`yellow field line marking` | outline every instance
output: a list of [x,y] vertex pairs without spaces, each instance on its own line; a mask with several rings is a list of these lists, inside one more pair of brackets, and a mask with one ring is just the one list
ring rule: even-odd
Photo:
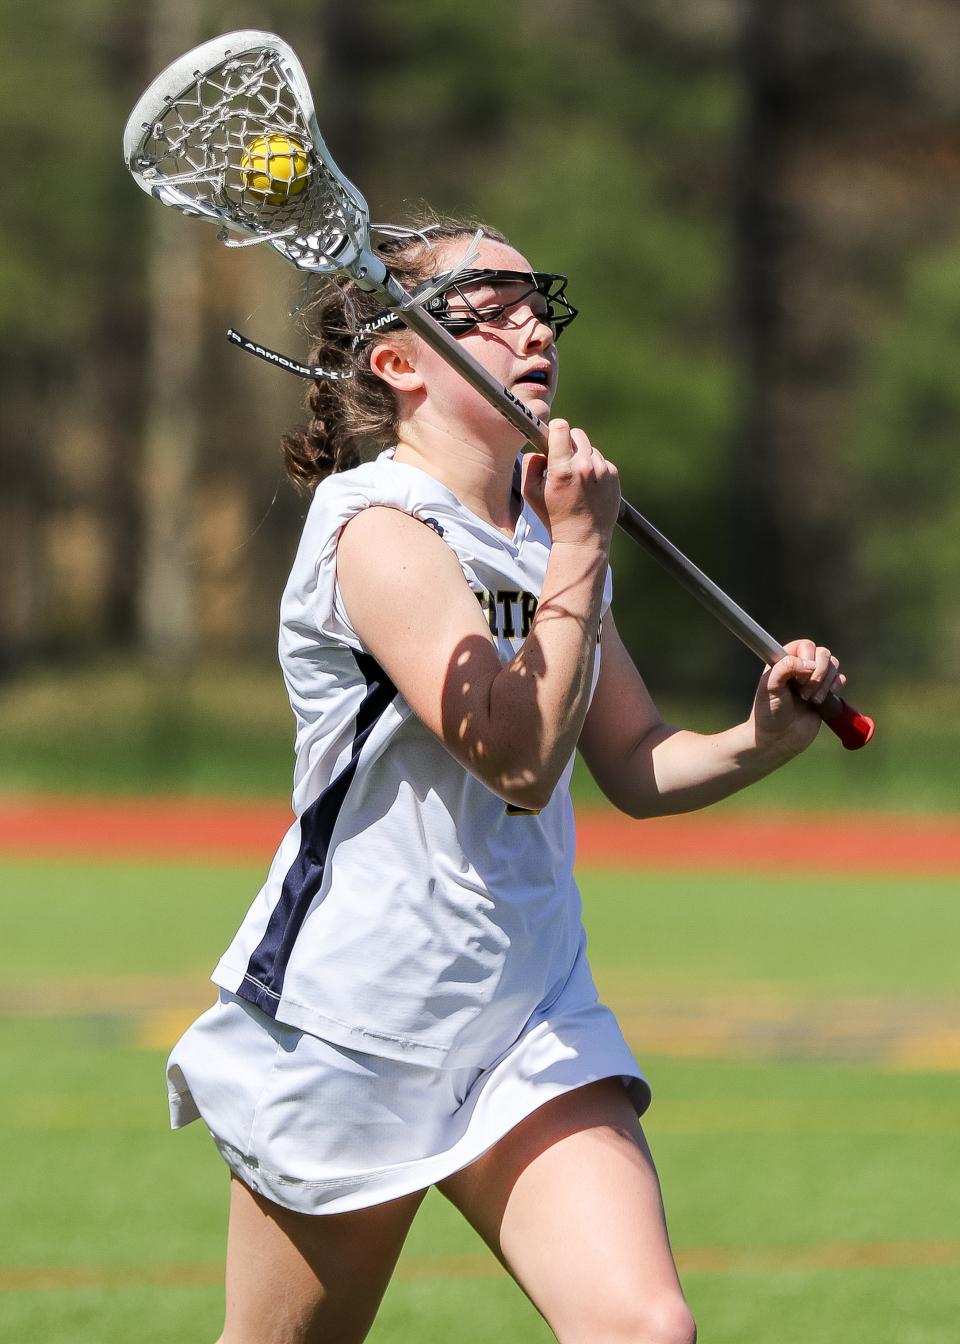
[[736,1135],[846,1135],[892,1137],[955,1137],[960,1129],[960,1097],[954,1104],[887,1100],[878,1105],[876,1101],[840,1097],[833,1101],[802,1097],[794,1099],[767,1097],[748,1102],[741,1100],[684,1100],[655,1094],[653,1106],[644,1121],[644,1128],[650,1136],[731,1134]]
[[0,990],[0,1016],[21,1019],[97,1015],[105,1013],[136,1013],[177,1009],[186,1012],[199,1012],[214,1002],[217,991],[201,970],[194,974],[174,976],[125,975],[94,977],[40,977],[17,983],[6,982]]
[[799,1247],[693,1248],[677,1251],[678,1266],[682,1272],[697,1273],[742,1271],[843,1270],[866,1268],[894,1268],[951,1267],[960,1265],[960,1241],[954,1240],[911,1242],[837,1243]]
[[[960,1267],[960,1239],[904,1242],[832,1243],[806,1246],[722,1247],[680,1248],[675,1254],[682,1273],[768,1272]],[[34,1292],[133,1287],[218,1287],[224,1279],[222,1262],[190,1262],[173,1264],[96,1266],[29,1266],[0,1269],[0,1292]],[[475,1279],[499,1276],[506,1273],[490,1253],[468,1253],[459,1255],[403,1255],[394,1277],[399,1281]]]
[[24,1292],[69,1291],[123,1287],[149,1287],[153,1286],[202,1287],[222,1284],[224,1271],[222,1262],[156,1265],[104,1266],[27,1266],[0,1269],[0,1292]]
[[[702,991],[665,986],[639,993],[622,975],[600,976],[604,994],[641,1060],[657,1056],[706,1059],[837,1059],[876,1064],[895,1070],[960,1072],[960,1000],[957,996],[839,995],[811,998],[778,991],[775,986],[714,986]],[[179,977],[147,976],[45,979],[0,989],[0,1015],[21,1019],[111,1014],[131,1018],[132,1043],[139,1048],[165,1051],[215,998],[215,988],[199,974]]]

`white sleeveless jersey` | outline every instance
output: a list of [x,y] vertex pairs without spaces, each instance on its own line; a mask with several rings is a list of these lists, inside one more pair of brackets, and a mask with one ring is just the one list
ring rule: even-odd
[[[465,770],[419,720],[353,631],[336,585],[336,545],[349,517],[371,504],[398,507],[433,527],[455,553],[484,610],[504,663],[516,653],[533,620],[549,553],[549,534],[526,504],[511,540],[473,514],[441,483],[385,453],[373,462],[330,477],[317,487],[281,606],[280,659],[297,725],[293,824],[279,847],[263,887],[211,978],[279,1021],[367,1053],[449,1067],[483,1066],[514,1041],[531,1015],[567,986],[591,1001],[597,996],[585,961],[579,895],[573,879],[574,825],[568,786],[572,760],[541,813],[515,815],[496,794]],[[389,574],[390,554],[377,560]],[[603,608],[611,597],[608,574]]]

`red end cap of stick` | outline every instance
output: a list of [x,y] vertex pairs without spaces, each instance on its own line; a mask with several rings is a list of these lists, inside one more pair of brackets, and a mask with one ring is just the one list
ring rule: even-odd
[[825,719],[826,724],[837,736],[845,749],[854,750],[861,748],[869,743],[875,733],[875,721],[861,713],[852,706],[839,699],[841,710],[839,714]]

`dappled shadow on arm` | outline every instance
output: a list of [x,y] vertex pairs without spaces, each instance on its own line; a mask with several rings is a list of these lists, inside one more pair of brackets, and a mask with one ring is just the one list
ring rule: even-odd
[[[448,744],[457,743],[468,768],[487,780],[491,766],[496,772],[501,761],[510,768],[500,781],[505,787],[535,784],[541,757],[540,744],[531,737],[531,725],[538,723],[542,712],[542,682],[548,671],[547,656],[540,638],[546,625],[555,619],[584,620],[564,605],[561,596],[552,597],[538,608],[534,627],[506,664],[495,643],[479,634],[466,636],[457,644],[450,659],[441,692],[441,717],[443,737]],[[521,751],[519,768],[517,748],[525,740],[529,749],[529,763],[525,762]],[[589,678],[591,669],[587,665],[583,674]],[[508,667],[510,676],[499,676]]]
[[[512,674],[509,686],[494,684],[503,666],[495,644],[480,635],[468,635],[456,645],[448,666],[441,693],[441,717],[444,741],[451,745],[456,744],[466,765],[481,778],[489,780],[489,771],[507,758],[507,750],[522,734],[536,708],[538,679],[543,677],[545,666],[541,651],[524,646],[512,661]],[[531,783],[535,780],[535,760],[532,755],[530,765],[516,782]],[[504,716],[495,726],[494,714]]]

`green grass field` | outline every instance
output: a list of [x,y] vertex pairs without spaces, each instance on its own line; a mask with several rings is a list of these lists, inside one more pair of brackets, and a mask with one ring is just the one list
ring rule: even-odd
[[[672,1234],[702,1338],[716,1344],[852,1344],[954,1344],[960,1298],[960,999],[955,976],[960,916],[957,883],[949,880],[586,874],[582,876],[595,971],[651,1077],[656,1098],[646,1124],[661,1169]],[[260,880],[251,867],[34,862],[0,863],[0,900],[7,955],[0,1014],[4,1188],[0,1339],[49,1344],[203,1344],[219,1332],[227,1180],[211,1143],[198,1125],[174,1136],[165,1129],[164,1054],[177,1031],[212,994],[204,979]],[[375,1344],[480,1344],[495,1338],[525,1344],[552,1338],[535,1312],[443,1200],[431,1195],[419,1217],[372,1335]]]
[[[133,664],[107,664],[76,668],[40,667],[0,684],[0,779],[4,793],[64,792],[285,797],[289,793],[293,762],[293,722],[280,676],[276,667],[199,666],[180,675],[156,676]],[[809,752],[759,786],[726,802],[723,807],[892,809],[899,811],[953,811],[956,806],[956,763],[960,749],[960,723],[955,712],[955,687],[888,689],[881,699],[863,687],[854,698],[877,719],[877,736],[865,752],[846,753],[826,730]],[[700,731],[718,731],[748,712],[751,682],[745,681],[743,703],[732,706],[672,703],[653,687],[666,719]],[[587,802],[600,801],[596,786],[579,763],[574,778],[575,797]]]

